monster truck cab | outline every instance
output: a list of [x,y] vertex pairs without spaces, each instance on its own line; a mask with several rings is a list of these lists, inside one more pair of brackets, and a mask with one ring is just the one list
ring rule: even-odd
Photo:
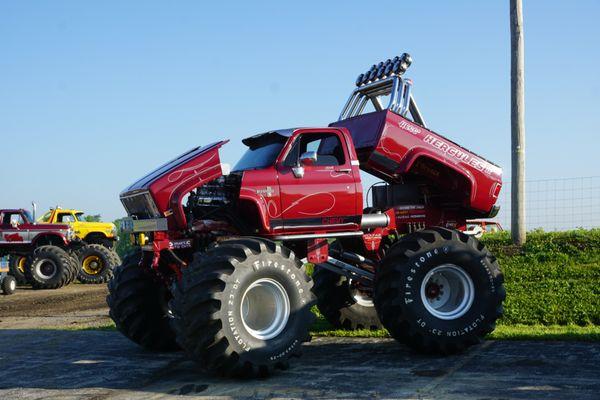
[[76,237],[90,244],[100,244],[112,249],[114,243],[117,239],[116,228],[113,223],[99,222],[91,222],[86,220],[83,211],[72,209],[65,209],[57,207],[50,210],[39,219],[40,222],[52,224],[67,224],[73,228]]
[[0,212],[0,255],[11,253],[26,253],[38,246],[51,244],[61,247],[66,247],[74,238],[73,232],[67,224],[60,224],[36,223],[28,210],[22,209],[2,209]]

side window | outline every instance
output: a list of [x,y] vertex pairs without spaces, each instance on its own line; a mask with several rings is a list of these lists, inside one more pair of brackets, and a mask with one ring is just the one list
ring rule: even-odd
[[73,215],[65,213],[61,213],[63,214],[59,214],[58,218],[58,222],[66,223],[75,222],[75,219]]
[[7,227],[11,226],[15,226],[15,224],[19,224],[20,225],[24,223],[25,221],[21,214],[17,213],[7,213],[3,215],[2,220],[2,225],[3,225]]
[[283,165],[292,166],[296,165],[300,156],[304,153],[310,151],[317,153],[317,159],[316,166],[336,166],[345,164],[345,157],[343,147],[338,135],[331,133],[316,134],[313,133],[309,134],[304,134],[297,138]]
[[287,166],[288,167],[293,167],[297,165],[298,163],[299,157],[300,155],[299,150],[300,146],[299,143],[301,139],[302,138],[297,138],[294,143],[291,149],[283,163],[283,165]]
[[[322,157],[328,160],[328,164],[318,164],[321,165],[341,165],[345,164],[345,157],[343,147],[338,135],[334,134],[330,134],[322,139],[319,146],[318,152],[318,159]],[[319,163],[319,160],[316,162]]]

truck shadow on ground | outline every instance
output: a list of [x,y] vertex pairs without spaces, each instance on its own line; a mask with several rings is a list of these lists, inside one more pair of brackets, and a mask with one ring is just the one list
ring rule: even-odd
[[0,330],[0,339],[4,349],[0,359],[0,398],[28,397],[27,393],[37,393],[56,390],[80,397],[98,395],[132,398],[144,398],[147,394],[252,397],[359,398],[388,397],[488,397],[529,398],[533,397],[558,398],[572,397],[592,399],[600,389],[600,344],[572,342],[487,342],[462,355],[442,358],[415,354],[405,347],[387,339],[320,338],[305,346],[303,358],[292,361],[290,368],[260,380],[241,380],[222,378],[202,372],[180,352],[160,353],[144,351],[114,331],[22,330]]

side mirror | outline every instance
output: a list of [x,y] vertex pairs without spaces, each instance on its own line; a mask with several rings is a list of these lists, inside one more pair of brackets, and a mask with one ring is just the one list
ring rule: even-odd
[[300,164],[303,165],[313,165],[316,163],[317,159],[317,152],[313,151],[307,151],[300,156]]
[[303,177],[305,172],[304,167],[300,166],[294,166],[296,167],[292,167],[292,172],[295,178],[301,178]]
[[314,151],[307,151],[300,156],[299,162],[296,166],[292,168],[293,175],[297,178],[302,178],[305,172],[304,167],[305,165],[309,166],[315,164],[317,160],[317,153]]

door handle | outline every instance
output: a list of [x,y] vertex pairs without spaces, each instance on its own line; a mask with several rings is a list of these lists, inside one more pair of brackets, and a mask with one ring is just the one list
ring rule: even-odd
[[351,171],[351,169],[349,168],[346,168],[342,169],[336,169],[335,172],[342,173],[350,173]]

